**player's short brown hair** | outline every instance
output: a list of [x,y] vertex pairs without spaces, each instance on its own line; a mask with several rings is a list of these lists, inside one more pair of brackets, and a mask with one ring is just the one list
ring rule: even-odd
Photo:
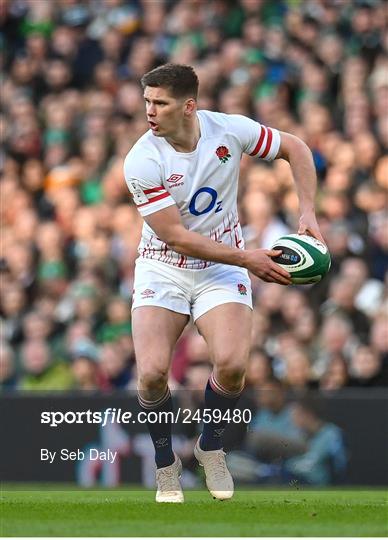
[[160,66],[147,73],[142,77],[141,82],[143,89],[147,86],[154,87],[162,87],[168,89],[173,97],[178,98],[192,98],[197,99],[199,82],[196,74],[194,70],[191,66],[178,64],[169,63]]

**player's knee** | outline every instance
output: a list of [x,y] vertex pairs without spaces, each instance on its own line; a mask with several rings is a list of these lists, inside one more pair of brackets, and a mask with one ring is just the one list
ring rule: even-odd
[[245,370],[240,367],[234,366],[230,366],[232,367],[227,367],[219,368],[218,371],[219,375],[224,379],[228,379],[227,380],[240,382],[244,377],[245,373]]
[[218,371],[226,374],[239,375],[243,375],[245,371],[246,363],[241,353],[239,354],[235,354],[231,351],[226,351],[217,353],[214,358],[214,363]]
[[160,368],[150,369],[149,368],[140,371],[138,375],[138,386],[139,390],[152,391],[157,391],[162,390],[166,387],[168,379],[168,371]]
[[245,367],[229,358],[223,361],[219,361],[216,365],[216,374],[217,378],[221,384],[231,390],[238,389],[241,387],[244,378],[245,372]]

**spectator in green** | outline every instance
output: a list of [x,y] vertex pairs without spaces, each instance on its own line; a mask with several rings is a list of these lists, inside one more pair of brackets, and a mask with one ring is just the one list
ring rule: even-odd
[[107,306],[107,319],[103,324],[99,333],[99,342],[110,342],[115,341],[122,336],[125,335],[131,336],[132,331],[131,328],[130,312],[129,303],[124,299],[116,295],[115,297],[111,298]]
[[48,344],[42,340],[30,340],[25,342],[21,348],[21,360],[24,373],[20,381],[20,389],[27,391],[45,391],[49,390],[60,391],[70,390],[74,387],[73,378],[69,367],[65,362],[53,359]]

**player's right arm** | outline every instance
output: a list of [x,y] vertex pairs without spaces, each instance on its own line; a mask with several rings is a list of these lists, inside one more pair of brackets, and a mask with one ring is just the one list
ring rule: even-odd
[[124,163],[124,173],[127,184],[137,208],[145,221],[158,237],[174,251],[180,254],[198,259],[237,266],[244,267],[263,280],[269,282],[275,282],[285,285],[291,284],[290,275],[270,258],[280,255],[281,251],[260,249],[254,250],[242,250],[224,245],[195,232],[187,230],[183,225],[179,211],[174,200],[163,185],[161,167],[157,160],[143,148],[134,148],[128,155]]
[[143,217],[145,221],[158,236],[164,242],[174,251],[183,255],[218,263],[244,267],[263,280],[269,282],[274,282],[286,285],[291,284],[290,275],[270,258],[280,255],[281,251],[260,249],[254,250],[243,250],[224,245],[193,231],[187,230],[182,223],[179,211],[175,204],[163,209]]

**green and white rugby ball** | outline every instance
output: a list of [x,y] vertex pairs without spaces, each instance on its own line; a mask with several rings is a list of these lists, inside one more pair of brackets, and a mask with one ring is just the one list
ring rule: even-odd
[[330,254],[326,245],[309,235],[290,234],[281,237],[274,243],[271,249],[276,250],[283,250],[280,256],[271,259],[290,273],[293,284],[309,284],[319,282],[325,274],[329,271],[331,263]]

